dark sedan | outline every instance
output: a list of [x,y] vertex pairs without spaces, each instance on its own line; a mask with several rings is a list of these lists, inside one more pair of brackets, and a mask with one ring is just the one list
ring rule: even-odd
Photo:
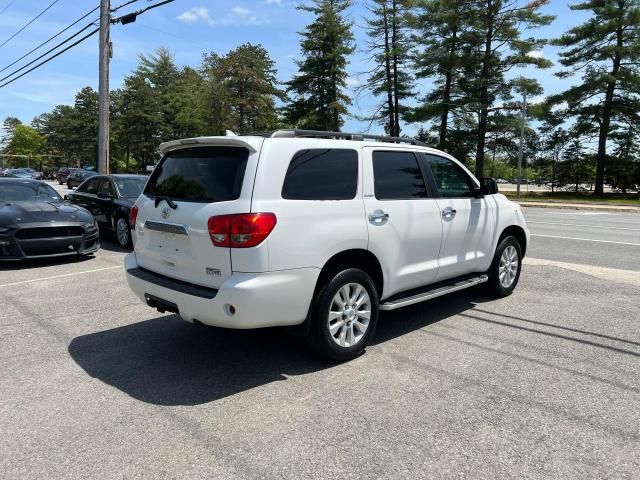
[[31,258],[56,257],[66,255],[89,255],[99,249],[98,229],[92,216],[87,210],[64,202],[53,188],[41,181],[12,178],[0,178],[0,260],[21,260]]
[[118,244],[124,248],[131,248],[131,235],[129,221],[130,210],[143,189],[148,177],[143,175],[127,175],[116,174],[112,175],[99,175],[91,178],[82,184],[76,191],[69,193],[67,197],[71,203],[82,206],[91,212],[101,228],[114,234]]
[[83,170],[77,170],[69,174],[66,181],[67,187],[70,189],[77,187],[83,183],[87,178],[98,175],[95,171]]

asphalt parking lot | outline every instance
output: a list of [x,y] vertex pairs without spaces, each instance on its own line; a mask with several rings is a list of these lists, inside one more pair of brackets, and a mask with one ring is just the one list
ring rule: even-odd
[[399,478],[637,478],[640,471],[640,215],[541,209],[525,209],[533,238],[519,286],[511,297],[492,301],[479,291],[466,291],[382,315],[376,339],[365,355],[347,364],[333,365],[314,359],[295,339],[278,330],[233,331],[189,325],[174,315],[162,315],[141,304],[127,288],[122,264],[125,253],[105,238],[102,249],[93,259],[0,266],[0,478],[290,478],[294,479]]

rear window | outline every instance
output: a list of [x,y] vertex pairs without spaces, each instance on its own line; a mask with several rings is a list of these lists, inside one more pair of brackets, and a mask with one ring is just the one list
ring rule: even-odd
[[160,162],[151,175],[145,189],[144,194],[152,198],[158,196],[165,196],[177,201],[199,202],[208,203],[228,201],[237,199],[240,195],[249,153],[247,149],[238,147],[202,147],[180,150],[168,153]]
[[308,149],[296,153],[290,163],[284,181],[282,191],[282,198],[296,200],[345,200],[355,198],[358,179],[358,158],[356,150],[346,149]]

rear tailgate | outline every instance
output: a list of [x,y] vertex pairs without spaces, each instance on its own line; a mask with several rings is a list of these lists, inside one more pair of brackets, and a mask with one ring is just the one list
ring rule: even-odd
[[143,193],[136,203],[139,209],[135,231],[135,252],[138,265],[151,271],[184,281],[214,288],[218,288],[232,273],[231,248],[214,246],[208,233],[208,221],[211,216],[250,212],[253,183],[262,139],[256,138],[250,142],[232,137],[214,137],[191,140],[186,144],[175,142],[165,145],[165,155],[152,174]]

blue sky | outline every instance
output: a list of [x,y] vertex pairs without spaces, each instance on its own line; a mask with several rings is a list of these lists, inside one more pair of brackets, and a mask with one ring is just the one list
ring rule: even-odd
[[[312,18],[311,14],[295,9],[296,3],[290,0],[177,0],[172,3],[145,13],[134,24],[113,26],[111,32],[114,50],[111,66],[111,88],[122,86],[123,78],[137,65],[137,55],[150,53],[160,46],[165,46],[174,54],[179,65],[199,66],[202,53],[213,51],[222,55],[243,42],[260,43],[269,51],[277,66],[279,80],[286,81],[297,70],[294,61],[299,55],[299,33]],[[97,89],[98,41],[97,35],[30,74],[0,90],[0,120],[10,115],[29,123],[35,115],[49,110],[58,104],[72,104],[75,93],[86,84]],[[25,30],[0,49],[0,70],[13,61],[96,6],[99,0],[60,0],[54,6]],[[17,0],[0,15],[0,44],[51,2],[47,0]],[[537,36],[552,38],[583,20],[585,16],[570,11],[566,1],[553,0],[543,11],[557,16],[553,24],[536,32]],[[355,23],[354,31],[359,51],[365,47],[366,33],[363,29],[366,0],[355,0],[348,14]],[[532,74],[543,84],[546,94],[557,93],[569,84],[552,76],[558,65],[548,70],[521,71],[514,74]],[[362,74],[368,67],[364,53],[358,51],[351,58],[349,84],[353,89],[361,82]],[[373,101],[362,94],[358,97],[353,93],[353,111],[363,114],[371,109]],[[349,117],[344,130],[359,131],[367,128],[368,124]],[[131,11],[148,5],[148,0],[140,0],[118,13]],[[556,63],[556,48],[547,46],[542,54]],[[418,126],[406,126],[404,133],[414,133]],[[0,0],[0,12],[12,1]],[[423,92],[429,88],[423,81],[417,88]],[[112,0],[113,8],[126,0]],[[382,127],[374,126],[370,132],[379,133]],[[0,75],[6,75],[10,69]]]

